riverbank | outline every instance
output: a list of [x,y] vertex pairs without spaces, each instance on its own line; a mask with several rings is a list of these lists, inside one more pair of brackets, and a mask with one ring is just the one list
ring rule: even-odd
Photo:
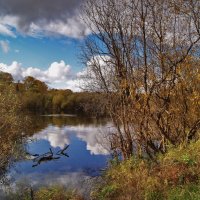
[[[200,199],[200,141],[197,141],[190,144],[186,147],[181,146],[176,148],[171,149],[164,155],[157,155],[157,163],[146,159],[132,158],[123,162],[111,161],[110,165],[102,177],[92,179],[87,184],[91,186],[86,195],[82,195],[79,190],[67,190],[61,186],[55,186],[47,188],[40,188],[32,194],[35,196],[33,198],[37,200],[48,200],[52,199],[55,200],[59,199],[62,200],[66,199],[75,200],[89,199],[94,200],[126,200],[130,199],[147,200],[195,200]],[[30,190],[26,193],[20,191],[20,194],[27,194],[23,198],[20,195],[20,200],[31,199]],[[10,195],[16,198],[7,198],[10,199],[16,199],[17,193]]]
[[116,163],[114,162],[105,174],[104,179],[104,184],[100,185],[98,189],[93,192],[93,199],[104,200],[124,200],[131,199],[144,200],[195,200],[200,199],[200,141],[197,141],[188,145],[187,147],[180,146],[180,147],[171,149],[164,155],[157,155],[157,162],[153,162],[148,160],[133,158],[124,162],[120,163]]

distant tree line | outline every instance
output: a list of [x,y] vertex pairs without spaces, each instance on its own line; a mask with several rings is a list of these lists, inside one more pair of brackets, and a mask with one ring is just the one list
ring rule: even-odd
[[33,113],[63,113],[80,114],[84,114],[90,116],[100,117],[105,115],[106,113],[105,99],[103,94],[94,92],[74,92],[69,89],[65,89],[60,90],[56,89],[49,89],[45,83],[30,76],[26,77],[23,82],[15,83],[11,74],[3,72],[0,72],[0,91],[6,90],[7,86],[12,85],[15,89],[16,93],[20,100],[21,106],[22,111],[27,111]]

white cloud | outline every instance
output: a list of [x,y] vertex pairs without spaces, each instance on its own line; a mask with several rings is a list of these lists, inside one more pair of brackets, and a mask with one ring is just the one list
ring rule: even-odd
[[77,92],[81,91],[81,85],[83,85],[82,80],[77,77],[76,79],[70,80],[66,83],[68,89],[69,88],[75,88],[73,89],[76,93]]
[[75,15],[72,16],[66,20],[57,19],[48,21],[44,20],[32,22],[29,24],[27,24],[25,29],[21,28],[20,17],[10,15],[0,16],[0,34],[6,35],[12,37],[16,37],[16,36],[12,29],[14,29],[19,33],[23,35],[26,35],[34,37],[54,36],[59,35],[74,38],[81,38],[91,33],[83,21],[79,16]]
[[26,68],[22,66],[22,64],[15,61],[12,62],[11,65],[7,65],[3,63],[0,63],[0,70],[6,72],[10,73],[13,77],[15,81],[23,81],[25,77],[30,76],[47,83],[51,88],[64,89],[70,89],[74,91],[80,91],[79,85],[80,81],[79,81],[77,76],[72,73],[71,66],[66,64],[65,62],[61,60],[60,62],[54,62],[50,64],[49,68],[45,70],[41,70],[40,68],[34,67],[30,67]]
[[73,74],[72,70],[70,65],[67,65],[64,61],[56,62],[51,63],[47,70],[42,70],[36,67],[31,67],[25,68],[19,63],[15,61],[10,65],[5,65],[7,64],[0,63],[0,70],[7,72],[12,74],[15,81],[22,80],[27,76],[31,76],[42,81],[47,83],[50,88],[63,89],[70,89],[76,92],[78,92],[84,89],[95,90],[100,91],[104,89],[101,85],[100,76],[99,78],[99,73],[94,74],[96,70],[93,68],[97,66],[101,71],[106,81],[108,88],[113,91],[114,89],[114,80],[111,78],[113,73],[113,69],[112,64],[110,57],[106,56],[94,56],[90,61],[88,61],[87,65],[83,70],[78,72],[77,74]]
[[50,79],[51,80],[55,82],[65,81],[70,75],[70,66],[65,64],[65,62],[64,61],[60,61],[60,63],[56,62],[53,62],[50,66],[48,70],[46,72],[47,75]]
[[52,21],[46,24],[32,24],[30,27],[28,35],[29,34],[34,36],[35,34],[37,37],[38,33],[40,36],[42,32],[43,33],[46,35],[61,35],[70,37],[75,38],[81,38],[85,36],[86,35],[90,34],[90,31],[86,26],[81,19],[76,16],[73,16],[73,17],[69,19],[66,21],[56,20],[58,21]]
[[4,53],[8,53],[9,51],[9,43],[10,42],[6,41],[1,40],[0,43],[0,47],[1,45],[2,50]]
[[0,63],[0,69],[1,71],[10,73],[16,81],[20,80],[24,80],[22,79],[24,78],[22,74],[23,74],[23,70],[24,70],[21,65],[22,64],[15,61],[13,61],[11,65],[7,65],[3,63]]
[[[7,28],[7,29],[11,31],[12,34],[11,27],[15,27],[18,28],[19,21],[19,17],[14,16],[10,15],[1,15],[0,18],[0,24],[1,24]],[[12,36],[11,34],[10,36]]]
[[14,37],[15,37],[15,34],[11,31],[11,27],[8,26],[8,25],[0,23],[0,34],[9,36]]
[[[93,57],[87,62],[87,65],[82,71],[77,74],[78,77],[81,82],[81,84],[85,89],[97,91],[104,91],[108,89],[108,90],[113,91],[115,90],[115,80],[113,75],[115,74],[115,67],[113,67],[114,63],[114,59],[113,61],[110,56],[101,55],[97,55]],[[106,84],[106,88],[105,86],[103,82],[107,83]],[[104,79],[104,81],[102,81],[102,76]]]
[[19,19],[20,18],[13,16],[8,15],[4,16],[0,16],[0,34],[12,37],[16,37],[15,33],[13,32],[12,28],[18,29]]
[[42,70],[38,68],[32,67],[30,67],[26,68],[22,67],[21,63],[19,63],[15,61],[13,61],[11,65],[7,65],[2,63],[0,63],[0,69],[5,72],[11,73],[15,81],[21,80],[22,81],[25,77],[29,76],[33,76],[33,77],[38,79],[42,81],[53,83],[66,81],[70,78],[71,74],[71,68],[69,65],[65,64],[65,62],[61,60],[60,62],[53,62],[49,67],[47,70]]

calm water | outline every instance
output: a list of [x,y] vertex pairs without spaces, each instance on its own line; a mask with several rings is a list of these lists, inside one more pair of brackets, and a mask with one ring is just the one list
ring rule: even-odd
[[[30,131],[30,135],[25,140],[25,144],[26,152],[25,157],[21,161],[17,161],[9,171],[9,176],[12,180],[12,183],[17,183],[22,182],[30,186],[35,187],[58,184],[64,185],[70,188],[74,188],[83,189],[83,185],[87,185],[86,181],[100,174],[102,169],[106,167],[109,156],[109,152],[108,145],[105,138],[106,135],[109,131],[111,124],[106,120],[98,121],[94,119],[67,115],[48,115],[46,116],[40,116],[34,117],[33,124],[34,129]],[[38,162],[41,157],[45,152],[48,157],[51,153],[55,159],[51,159]],[[60,150],[64,149],[68,144],[69,146],[63,153],[65,154],[59,154]]]

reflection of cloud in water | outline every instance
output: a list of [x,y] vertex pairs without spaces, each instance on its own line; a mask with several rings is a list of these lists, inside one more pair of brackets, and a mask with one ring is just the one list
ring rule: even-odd
[[53,147],[57,147],[64,148],[65,145],[70,143],[69,138],[67,136],[67,132],[62,128],[57,127],[55,126],[51,126],[51,125],[49,126],[45,129],[35,134],[33,138],[36,139],[43,139],[49,141],[51,146]]
[[87,150],[88,150],[92,153],[90,154],[99,155],[107,155],[109,154],[108,149],[105,147],[109,145],[105,145],[106,143],[105,135],[108,131],[108,129],[109,125],[105,126],[86,126],[82,125],[76,126],[64,126],[60,128],[60,127],[49,125],[47,128],[35,134],[33,138],[36,139],[41,139],[48,140],[51,146],[53,147],[57,147],[64,148],[65,144],[70,144],[70,134],[74,134],[75,136],[83,141],[85,141],[87,145]]
[[70,190],[77,190],[78,192],[86,197],[89,195],[93,187],[100,181],[101,181],[101,177],[92,177],[87,175],[82,172],[76,172],[65,174],[59,173],[54,173],[48,174],[50,173],[45,174],[37,173],[31,173],[27,175],[16,174],[15,179],[15,180],[12,185],[9,185],[14,189],[18,185],[24,186],[24,188],[30,187],[30,186],[36,189],[36,188],[53,186],[57,185],[61,185],[65,187]]

